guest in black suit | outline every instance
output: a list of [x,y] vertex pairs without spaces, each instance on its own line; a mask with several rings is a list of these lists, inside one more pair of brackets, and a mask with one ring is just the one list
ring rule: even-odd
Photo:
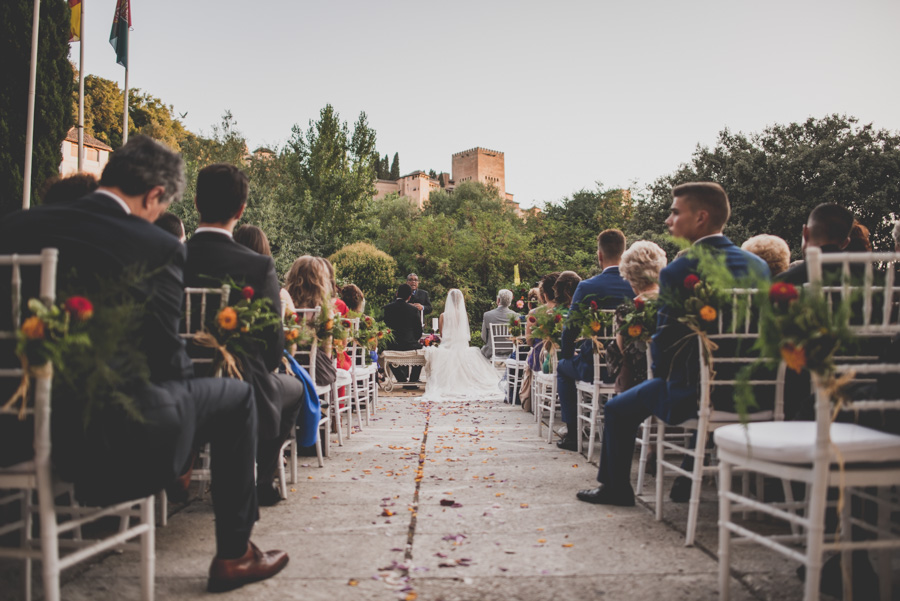
[[0,252],[37,253],[46,246],[60,249],[60,290],[76,286],[89,295],[99,292],[103,283],[120,281],[136,269],[144,269],[145,277],[130,288],[132,293],[145,308],[138,339],[149,363],[149,383],[121,391],[133,399],[144,420],[134,420],[111,404],[82,429],[81,408],[62,402],[53,403],[54,464],[58,471],[75,481],[76,496],[86,505],[109,504],[152,494],[174,481],[187,467],[193,448],[208,441],[212,444],[213,494],[217,553],[210,566],[209,590],[226,590],[273,576],[287,564],[288,556],[282,551],[262,552],[248,540],[258,514],[254,477],[257,419],[253,390],[247,383],[228,379],[191,379],[192,367],[178,332],[183,296],[182,270],[186,257],[184,244],[152,224],[171,202],[180,199],[185,185],[182,159],[162,145],[145,136],[135,136],[111,156],[96,192],[70,203],[21,211],[8,216],[0,227]]
[[[395,300],[383,308],[385,324],[392,330],[394,340],[386,346],[388,350],[413,350],[421,348],[419,341],[422,335],[422,326],[418,309],[408,301],[412,298],[412,289],[407,283],[399,286]],[[391,367],[398,382],[418,382],[422,366],[413,366],[411,372],[408,366]]]
[[412,291],[410,302],[415,308],[422,312],[422,317],[429,315],[433,310],[430,301],[429,294],[424,290],[418,288],[419,284],[419,277],[414,273],[410,273],[407,278],[407,283],[410,287]]
[[[200,224],[187,244],[188,254],[184,277],[186,286],[217,286],[229,278],[241,287],[251,286],[255,293],[254,298],[268,298],[275,314],[281,315],[280,286],[272,257],[257,253],[234,241],[233,231],[245,208],[249,190],[247,176],[237,167],[227,164],[215,164],[203,168],[198,175],[195,202],[200,218]],[[258,414],[257,493],[260,505],[274,505],[282,499],[274,484],[282,445],[291,436],[305,391],[300,381],[292,375],[272,373],[280,365],[284,347],[283,327],[277,325],[263,333],[264,344],[255,344],[253,352],[239,356],[243,378],[253,386]],[[241,300],[242,289],[232,289],[230,303]]]
[[[820,248],[823,253],[829,253],[840,252],[846,248],[850,242],[850,233],[853,226],[854,218],[851,211],[839,205],[831,203],[823,203],[814,208],[810,214],[807,223],[803,225],[802,238],[802,251],[805,255],[806,249],[811,246]],[[777,280],[801,286],[809,281],[806,262],[802,261],[778,275]],[[835,275],[839,275],[840,266],[829,266],[830,269],[837,271]]]

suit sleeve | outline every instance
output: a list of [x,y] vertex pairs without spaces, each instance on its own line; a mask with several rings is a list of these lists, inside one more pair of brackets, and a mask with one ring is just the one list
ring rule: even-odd
[[182,316],[182,308],[184,292],[183,270],[186,259],[186,248],[179,244],[169,261],[161,268],[154,271],[146,283],[149,288],[147,306],[143,323],[145,342],[144,347],[148,349],[148,360],[151,372],[151,379],[155,381],[190,378],[193,374],[192,364],[186,352],[184,341],[177,333]]
[[[270,371],[274,370],[280,363],[284,347],[284,334],[283,327],[280,322],[265,334],[266,346],[263,352],[266,368]],[[269,298],[273,309],[278,316],[282,315],[280,295],[280,286],[275,271],[275,264],[271,257],[266,257],[266,272],[262,289],[258,292],[265,298]]]
[[411,307],[412,311],[410,315],[411,315],[413,324],[413,330],[416,341],[422,337],[423,331],[422,322],[419,318],[418,310]]
[[[560,358],[573,358],[575,349],[575,342],[578,333],[575,329],[566,327],[565,322],[561,336],[561,343]],[[580,283],[574,292],[569,311],[570,314],[579,309],[581,302],[583,301],[585,288]]]
[[433,309],[430,300],[429,294],[425,291],[420,291],[424,297],[421,303],[423,306],[423,315],[429,315]]
[[487,344],[489,340],[488,336],[489,328],[488,315],[486,312],[483,316],[483,320],[481,332],[481,338],[484,343]]
[[[676,325],[672,320],[670,308],[661,303],[658,312],[656,333],[653,335],[651,347],[652,368],[655,377],[667,377],[670,368],[671,358],[670,350],[680,334]],[[683,278],[682,262],[676,261],[660,272],[660,299],[666,299]]]

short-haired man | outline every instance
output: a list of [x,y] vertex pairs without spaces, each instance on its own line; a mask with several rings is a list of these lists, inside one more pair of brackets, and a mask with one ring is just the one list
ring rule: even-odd
[[98,191],[69,203],[13,213],[0,224],[0,252],[37,253],[44,247],[59,248],[60,289],[73,284],[90,294],[100,294],[105,282],[117,282],[140,270],[147,275],[129,289],[144,310],[137,337],[149,365],[149,382],[121,392],[132,397],[144,420],[133,419],[112,408],[94,416],[86,428],[82,429],[82,407],[54,402],[54,462],[74,479],[77,497],[87,505],[106,505],[146,496],[171,484],[185,470],[196,444],[212,443],[213,497],[217,551],[210,567],[208,589],[221,592],[273,576],[287,564],[287,554],[279,551],[262,552],[248,540],[258,514],[254,475],[256,444],[256,410],[252,388],[245,382],[222,378],[191,379],[192,367],[177,329],[182,316],[184,245],[152,224],[183,192],[185,184],[182,159],[163,145],[145,136],[135,136],[113,153],[104,170]]
[[419,279],[418,275],[414,273],[410,273],[407,277],[406,283],[410,286],[412,293],[409,303],[421,312],[422,318],[430,314],[433,310],[430,301],[429,295],[426,291],[419,288]]
[[177,238],[183,243],[187,240],[183,223],[179,217],[168,211],[163,213],[155,220],[154,225],[168,232]]
[[[850,232],[853,226],[854,217],[851,211],[839,205],[831,203],[823,203],[814,208],[802,230],[802,250],[804,254],[808,247],[819,247],[823,253],[839,252],[847,247],[850,241]],[[778,275],[777,280],[797,285],[801,285],[808,282],[808,274],[806,262],[802,261]]]
[[[587,303],[595,300],[602,309],[614,309],[624,301],[634,297],[634,292],[630,284],[621,277],[619,270],[619,264],[626,245],[626,238],[618,228],[601,231],[597,240],[597,259],[602,271],[598,275],[580,282],[575,290],[570,307],[570,312],[578,311]],[[585,381],[592,381],[594,377],[593,360],[593,342],[589,340],[582,343],[579,354],[575,356],[575,343],[578,333],[575,329],[566,327],[564,323],[557,373],[557,389],[559,394],[562,417],[567,426],[566,435],[556,444],[559,448],[573,451],[577,450],[577,429],[576,380]]]
[[[657,329],[651,344],[654,377],[616,396],[606,403],[604,410],[605,420],[597,488],[578,492],[577,497],[584,502],[628,506],[634,505],[634,494],[630,483],[631,465],[638,426],[650,415],[655,415],[670,424],[679,424],[695,415],[699,393],[699,362],[696,351],[676,353],[676,343],[691,332],[670,315],[670,309],[663,304],[659,309]],[[694,244],[702,244],[714,252],[724,255],[727,268],[737,277],[753,274],[767,278],[770,270],[764,261],[734,245],[721,233],[731,212],[727,193],[716,183],[701,182],[682,184],[673,188],[673,199],[666,225],[673,236],[686,239]],[[660,272],[660,298],[665,300],[668,290],[682,286],[685,278],[697,270],[697,260],[688,256],[679,257]]]
[[492,351],[491,324],[508,324],[511,317],[517,314],[509,308],[512,301],[513,295],[511,291],[507,289],[500,289],[498,293],[496,300],[497,307],[483,314],[483,324],[481,334],[484,345],[481,350],[482,354],[485,358],[490,359],[492,355]]
[[[216,287],[227,281],[234,281],[240,288],[232,288],[230,303],[241,300],[243,287],[251,286],[255,298],[269,299],[272,311],[281,316],[280,286],[272,257],[259,254],[234,241],[233,232],[245,209],[249,191],[247,176],[238,168],[229,164],[213,164],[202,169],[198,174],[195,203],[200,219],[199,226],[187,244],[188,256],[185,268],[185,285],[195,287]],[[280,323],[260,334],[265,344],[255,344],[250,352],[239,355],[244,379],[253,386],[258,414],[257,494],[260,505],[271,506],[281,501],[280,493],[274,484],[282,445],[293,433],[305,389],[299,380],[292,375],[272,373],[280,365],[284,346],[284,333]]]
[[[419,310],[409,302],[413,293],[411,286],[407,284],[401,284],[398,288],[395,300],[384,307],[383,312],[385,324],[392,330],[394,340],[387,345],[387,350],[415,350],[421,348],[419,341],[422,335],[422,327]],[[413,366],[410,372],[409,366],[392,366],[392,371],[398,382],[418,382],[422,366]]]

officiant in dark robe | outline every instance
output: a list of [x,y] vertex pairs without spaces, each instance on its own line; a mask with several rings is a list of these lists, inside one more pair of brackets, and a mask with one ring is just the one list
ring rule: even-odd
[[[383,311],[385,324],[392,330],[393,341],[387,344],[387,350],[416,350],[423,346],[418,342],[422,335],[422,324],[419,309],[411,303],[413,289],[407,284],[401,284],[398,289],[395,300],[384,307]],[[411,372],[408,366],[391,366],[392,371],[398,382],[418,382],[422,366],[413,366]]]

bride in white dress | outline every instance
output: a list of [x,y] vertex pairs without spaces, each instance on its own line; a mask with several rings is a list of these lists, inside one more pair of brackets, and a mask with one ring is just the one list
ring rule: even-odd
[[469,346],[470,336],[469,323],[461,290],[452,289],[448,294],[441,326],[441,342],[439,347],[426,347],[426,387],[423,400],[502,400],[504,395],[499,386],[500,375],[482,354],[479,348]]

